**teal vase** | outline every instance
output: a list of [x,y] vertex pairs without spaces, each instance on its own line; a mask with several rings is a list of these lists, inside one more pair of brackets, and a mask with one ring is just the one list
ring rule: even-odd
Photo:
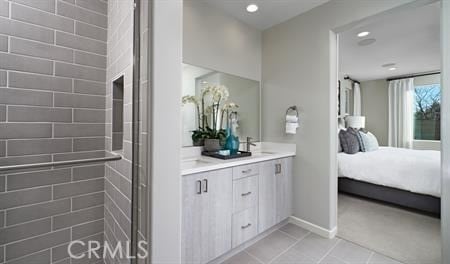
[[230,150],[230,154],[232,155],[237,154],[237,153],[239,149],[239,138],[234,135],[232,129],[229,127],[227,130],[227,136],[225,144],[225,149]]

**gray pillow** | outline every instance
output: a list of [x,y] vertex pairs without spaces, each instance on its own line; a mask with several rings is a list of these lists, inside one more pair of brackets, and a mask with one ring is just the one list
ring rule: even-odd
[[339,129],[337,135],[338,133],[338,153],[342,152],[343,151],[339,136],[340,131],[345,129]]
[[342,146],[343,152],[347,153],[348,154],[354,154],[359,152],[360,150],[360,143],[358,139],[358,131],[354,129],[350,128],[346,129],[348,130],[341,130],[339,133],[339,138]]

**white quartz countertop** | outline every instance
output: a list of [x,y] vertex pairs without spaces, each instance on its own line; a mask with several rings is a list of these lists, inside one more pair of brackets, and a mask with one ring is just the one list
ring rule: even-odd
[[253,156],[227,160],[223,160],[211,157],[201,156],[201,148],[186,148],[182,150],[181,173],[182,176],[187,175],[209,171],[227,168],[260,162],[276,159],[291,157],[296,155],[295,144],[285,144],[277,143],[263,142],[256,144],[258,145],[251,150]]

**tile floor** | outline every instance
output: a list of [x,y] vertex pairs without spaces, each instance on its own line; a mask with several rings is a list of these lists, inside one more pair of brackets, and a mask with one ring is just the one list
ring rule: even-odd
[[370,250],[337,237],[331,240],[323,238],[297,226],[292,224],[287,224],[238,254],[223,262],[223,264],[283,264],[401,264],[401,263],[374,252]]

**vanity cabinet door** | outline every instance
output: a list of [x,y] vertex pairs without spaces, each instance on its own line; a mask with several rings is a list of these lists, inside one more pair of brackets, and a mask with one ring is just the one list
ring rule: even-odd
[[211,172],[208,176],[207,181],[207,205],[208,222],[206,226],[208,229],[207,247],[208,255],[207,261],[210,261],[231,250],[232,238],[232,232],[231,228],[232,224],[232,209],[233,201],[232,178],[232,169],[231,168]]
[[260,233],[265,231],[270,228],[276,224],[276,188],[275,161],[268,161],[260,164],[259,186],[258,223],[258,232]]
[[282,221],[291,216],[292,210],[292,158],[287,158],[275,161],[275,167],[276,189],[276,218],[277,223]]
[[232,169],[220,170],[186,176],[183,177],[182,191],[183,192],[182,211],[182,263],[194,263],[199,264],[206,263],[231,250],[231,240],[232,236],[231,232],[232,214]]
[[206,195],[203,194],[202,183],[208,177],[208,173],[202,173],[182,177],[182,263],[205,263],[208,258],[207,244],[208,242],[208,229],[204,227],[208,226],[207,202]]

